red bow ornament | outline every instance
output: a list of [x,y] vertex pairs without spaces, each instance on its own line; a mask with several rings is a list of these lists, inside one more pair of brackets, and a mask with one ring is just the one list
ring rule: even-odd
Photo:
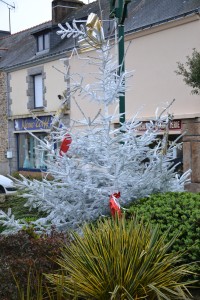
[[118,199],[120,198],[120,192],[116,193],[111,194],[109,201],[109,204],[112,216],[113,216],[114,218],[117,213],[118,217],[121,217],[122,213],[121,210],[120,205],[117,200]]
[[60,147],[60,151],[59,152],[60,156],[63,156],[63,154],[66,154],[69,149],[70,145],[72,141],[72,139],[70,135],[70,134],[67,133],[67,135],[66,133],[63,139]]

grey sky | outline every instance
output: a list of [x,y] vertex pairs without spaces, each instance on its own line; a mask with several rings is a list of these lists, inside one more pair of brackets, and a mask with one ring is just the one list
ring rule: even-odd
[[[51,0],[3,0],[16,8],[14,9],[10,9],[11,29],[12,34],[31,27],[50,20],[51,18]],[[9,31],[9,10],[7,5],[0,1],[0,30]],[[83,0],[83,2],[88,3],[88,0]],[[90,3],[93,0],[89,0]]]

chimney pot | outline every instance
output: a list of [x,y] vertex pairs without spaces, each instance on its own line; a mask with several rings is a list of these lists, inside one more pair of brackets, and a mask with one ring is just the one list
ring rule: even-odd
[[77,0],[53,0],[52,3],[52,24],[55,25],[55,24],[62,23],[65,18],[74,10],[78,9],[84,5],[85,4],[81,1]]

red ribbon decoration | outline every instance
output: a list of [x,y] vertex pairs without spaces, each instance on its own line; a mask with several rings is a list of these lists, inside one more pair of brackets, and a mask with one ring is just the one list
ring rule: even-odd
[[72,141],[72,139],[70,135],[71,134],[66,133],[68,134],[65,134],[64,139],[63,139],[60,147],[60,151],[59,152],[60,156],[63,156],[63,154],[66,154],[69,149],[70,145]]
[[120,216],[122,215],[120,206],[116,199],[119,199],[120,197],[120,192],[116,193],[111,194],[109,201],[109,204],[112,216],[115,217],[117,213],[118,217],[122,217]]

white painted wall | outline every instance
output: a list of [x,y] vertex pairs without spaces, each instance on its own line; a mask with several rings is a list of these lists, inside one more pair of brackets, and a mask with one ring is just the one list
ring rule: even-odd
[[[144,104],[144,107],[142,115],[145,117],[153,116],[155,108],[163,102],[170,102],[175,98],[176,100],[173,106],[172,111],[178,118],[194,116],[200,116],[200,96],[191,95],[191,88],[184,84],[183,77],[175,74],[175,70],[177,70],[177,61],[186,62],[186,55],[191,55],[193,47],[200,51],[200,20],[198,20],[170,28],[166,25],[160,26],[163,30],[151,34],[149,29],[150,34],[142,36],[136,34],[132,36],[132,41],[127,54],[126,61],[126,68],[135,70],[133,78],[129,83],[131,87],[130,91],[127,92],[126,101],[127,118],[128,117]],[[180,22],[174,22],[174,25],[178,25]]]

